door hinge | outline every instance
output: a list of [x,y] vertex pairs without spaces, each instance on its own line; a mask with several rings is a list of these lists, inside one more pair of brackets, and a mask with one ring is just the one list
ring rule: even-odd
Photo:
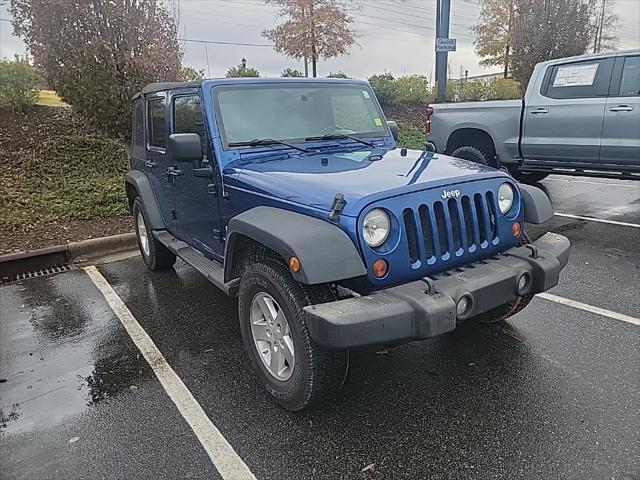
[[217,185],[214,183],[210,183],[207,188],[208,195],[209,194],[215,196],[213,197],[218,197],[218,192]]
[[176,211],[175,209],[171,209],[170,212],[171,218],[174,220],[178,219],[177,218]]

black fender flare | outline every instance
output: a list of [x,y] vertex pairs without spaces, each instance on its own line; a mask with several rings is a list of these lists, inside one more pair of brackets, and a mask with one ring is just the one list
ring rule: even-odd
[[125,184],[130,186],[136,191],[138,196],[142,202],[145,212],[147,216],[147,220],[150,224],[152,230],[158,230],[165,229],[166,227],[159,208],[148,177],[142,172],[135,170],[128,172],[125,177]]
[[300,270],[291,273],[296,281],[310,285],[326,283],[358,277],[367,274],[359,252],[347,234],[337,226],[329,222],[313,217],[273,207],[259,206],[244,212],[232,218],[228,224],[225,254],[225,282],[232,280],[232,269],[236,252],[235,246],[238,239],[245,236],[267,247],[278,254],[287,262],[293,256],[297,257],[300,263]]
[[519,183],[518,186],[520,190],[524,212],[524,218],[525,222],[535,224],[541,224],[551,219],[554,214],[553,208],[549,199],[544,191],[536,187],[530,185]]

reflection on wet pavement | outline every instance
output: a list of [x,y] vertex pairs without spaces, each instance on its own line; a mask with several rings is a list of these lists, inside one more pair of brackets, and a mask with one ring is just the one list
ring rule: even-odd
[[89,407],[106,398],[138,384],[151,377],[150,370],[116,318],[100,301],[86,291],[90,286],[80,271],[3,287],[0,326],[0,336],[3,345],[11,344],[11,350],[2,348],[0,378],[8,380],[0,385],[0,428],[7,433],[23,432],[55,426],[70,416],[81,414]]

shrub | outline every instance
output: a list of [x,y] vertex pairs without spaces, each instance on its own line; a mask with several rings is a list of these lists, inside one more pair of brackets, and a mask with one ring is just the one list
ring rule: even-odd
[[49,87],[57,92],[63,100],[88,118],[92,124],[109,133],[125,136],[130,132],[131,97],[147,83],[179,80],[181,76],[180,54],[175,24],[159,0],[116,1],[102,0],[64,1],[40,0],[11,0],[10,7],[15,32],[24,39],[37,66],[42,69]]
[[337,71],[339,72],[330,72],[327,76],[327,78],[336,78],[348,79],[352,78],[350,77],[345,73],[341,71]]
[[368,82],[375,93],[381,105],[387,105],[394,102],[396,96],[395,89],[395,79],[391,73],[384,73],[382,74],[375,74],[368,78]]
[[204,79],[205,75],[205,71],[202,69],[196,69],[191,67],[185,66],[181,66],[181,77],[183,81],[196,81]]
[[260,77],[259,71],[256,69],[251,67],[247,67],[246,60],[242,59],[244,60],[238,65],[234,67],[229,68],[225,75],[226,78],[255,77]]
[[395,88],[396,100],[407,102],[421,102],[425,103],[429,101],[430,97],[430,90],[427,78],[422,75],[405,75],[395,80]]
[[290,68],[287,68],[282,71],[281,76],[282,77],[293,77],[297,78],[300,77],[304,77],[304,74],[300,71],[299,70]]
[[473,80],[465,83],[462,89],[462,96],[465,101],[478,101],[487,99],[490,95],[489,94],[489,90],[488,83],[482,80]]
[[488,84],[488,97],[495,100],[506,99],[516,99],[521,98],[522,94],[520,84],[515,79],[509,78],[493,78]]
[[35,103],[38,97],[40,81],[39,77],[33,67],[25,61],[16,59],[15,61],[0,60],[0,107],[9,107],[15,110],[24,110],[24,108]]

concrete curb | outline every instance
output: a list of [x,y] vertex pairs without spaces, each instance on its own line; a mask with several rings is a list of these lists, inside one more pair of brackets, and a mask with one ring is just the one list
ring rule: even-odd
[[21,273],[49,268],[55,266],[61,266],[79,258],[88,259],[128,251],[137,248],[137,241],[135,233],[127,233],[116,235],[74,242],[69,242],[65,245],[61,245],[3,255],[0,255],[0,280],[10,279]]

